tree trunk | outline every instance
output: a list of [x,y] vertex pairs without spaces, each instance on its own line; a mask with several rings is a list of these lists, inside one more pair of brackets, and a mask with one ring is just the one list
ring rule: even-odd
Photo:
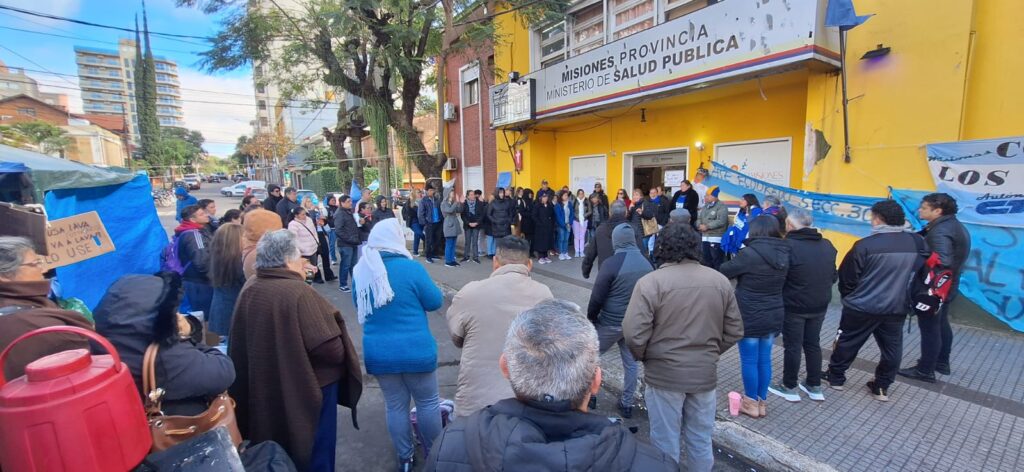
[[[428,152],[422,140],[418,139],[419,133],[413,125],[411,121],[406,121],[403,113],[399,110],[395,110],[391,115],[391,126],[395,129],[398,139],[405,139],[404,145],[407,157],[411,159],[425,179],[437,178],[441,179],[441,171],[444,166],[444,160],[442,156],[438,154],[432,154]],[[404,136],[416,137],[411,139],[404,138]]]
[[[364,169],[367,162],[363,159],[362,144],[362,139],[365,134],[358,128],[353,128],[351,133],[352,145],[352,181],[358,186],[360,190],[365,189],[365,180]],[[351,188],[350,184],[345,190]]]

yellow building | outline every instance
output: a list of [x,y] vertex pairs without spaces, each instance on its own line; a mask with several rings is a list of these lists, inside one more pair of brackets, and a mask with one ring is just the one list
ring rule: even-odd
[[[934,189],[934,184],[925,159],[925,144],[1024,134],[1024,92],[1018,84],[1024,73],[1024,21],[1024,2],[1017,0],[858,0],[858,13],[875,15],[848,33],[846,69],[848,75],[850,160],[845,162],[838,28],[823,26],[827,0],[581,0],[574,3],[564,21],[528,26],[513,12],[495,17],[501,42],[495,45],[495,69],[503,77],[514,72],[534,90],[497,101],[490,115],[497,128],[498,172],[513,172],[513,185],[536,188],[545,177],[557,187],[567,183],[574,190],[598,181],[610,191],[663,184],[667,171],[684,171],[691,179],[698,166],[708,168],[713,160],[776,184],[825,193],[885,196],[889,188]],[[806,136],[818,129],[832,148],[816,165]],[[842,251],[853,241],[850,235],[830,234]],[[513,153],[522,152],[521,172],[515,172]]]
[[72,120],[72,124],[60,127],[66,132],[66,136],[72,140],[72,145],[68,147],[65,157],[70,160],[86,164],[108,167],[124,167],[127,154],[122,138],[116,134],[101,127],[87,122],[80,124],[73,124],[76,120]]

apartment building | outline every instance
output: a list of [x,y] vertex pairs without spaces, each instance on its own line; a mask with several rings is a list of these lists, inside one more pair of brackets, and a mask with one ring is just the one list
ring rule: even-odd
[[[116,115],[124,117],[127,122],[131,142],[137,144],[139,129],[134,93],[135,40],[121,39],[117,50],[113,50],[79,46],[75,46],[76,62],[78,66],[79,84],[82,91],[83,109],[86,114]],[[185,127],[183,107],[177,63],[161,56],[154,56],[157,90],[157,115],[161,126],[172,127]]]

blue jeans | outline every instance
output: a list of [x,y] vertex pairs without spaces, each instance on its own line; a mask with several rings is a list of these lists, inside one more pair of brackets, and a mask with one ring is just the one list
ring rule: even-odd
[[328,229],[326,232],[330,257],[331,258],[330,263],[333,263],[337,261],[336,246],[336,235],[333,230]]
[[570,232],[568,228],[560,225],[557,229],[556,250],[559,254],[565,255],[569,253],[568,246]]
[[422,225],[420,225],[418,221],[413,221],[411,228],[414,234],[413,245],[413,254],[418,256],[420,243],[424,238]]
[[356,261],[356,247],[341,245],[339,247],[340,258],[338,278],[339,282],[339,287],[344,287],[348,286],[348,281]]
[[309,471],[331,471],[335,470],[338,418],[337,420],[338,400],[338,382],[322,387],[322,403],[310,460]]
[[768,389],[772,376],[772,364],[771,353],[774,335],[770,335],[758,338],[745,337],[741,339],[738,345],[741,359],[741,372],[745,395],[750,398],[757,400],[766,400]]
[[487,253],[490,257],[494,255],[496,251],[496,247],[495,238],[492,236],[488,236],[486,237],[487,241]]
[[445,237],[445,246],[444,255],[446,263],[454,263],[456,258],[456,245],[457,237]]
[[412,458],[414,454],[413,432],[410,421],[410,398],[416,403],[418,428],[425,442],[423,446],[426,451],[430,451],[433,440],[439,436],[442,430],[442,420],[439,407],[440,403],[436,371],[426,373],[381,374],[376,376],[383,395],[386,407],[386,421],[388,430],[400,461]]

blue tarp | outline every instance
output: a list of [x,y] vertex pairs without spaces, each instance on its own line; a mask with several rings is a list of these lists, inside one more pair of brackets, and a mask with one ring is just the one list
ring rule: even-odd
[[158,218],[151,194],[151,188],[148,178],[143,175],[136,175],[131,181],[121,184],[90,188],[64,189],[49,191],[45,197],[45,207],[50,219],[64,218],[92,211],[97,212],[115,246],[115,251],[90,259],[56,269],[65,297],[77,297],[84,301],[90,309],[94,309],[110,285],[124,274],[152,274],[160,270],[160,254],[168,242],[168,238]]

